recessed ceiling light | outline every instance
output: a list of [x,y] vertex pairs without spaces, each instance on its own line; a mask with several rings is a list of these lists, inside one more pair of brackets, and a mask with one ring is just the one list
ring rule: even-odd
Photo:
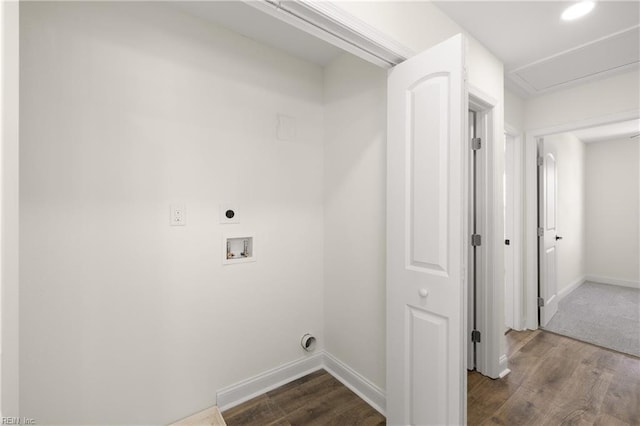
[[581,1],[569,7],[562,13],[561,18],[566,21],[569,21],[577,19],[587,14],[592,11],[595,6],[595,1]]

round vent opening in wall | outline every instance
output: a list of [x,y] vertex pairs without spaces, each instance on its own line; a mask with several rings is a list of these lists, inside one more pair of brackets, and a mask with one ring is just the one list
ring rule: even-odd
[[240,218],[241,214],[239,206],[235,204],[225,203],[220,205],[219,215],[220,223],[223,224],[235,224],[240,223]]

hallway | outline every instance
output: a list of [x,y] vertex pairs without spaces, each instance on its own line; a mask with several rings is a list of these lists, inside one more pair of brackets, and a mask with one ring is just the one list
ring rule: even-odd
[[537,330],[518,332],[512,331],[507,334],[510,374],[503,379],[493,380],[474,372],[468,373],[468,425],[550,425],[570,424],[593,425],[640,425],[640,359],[547,332]]

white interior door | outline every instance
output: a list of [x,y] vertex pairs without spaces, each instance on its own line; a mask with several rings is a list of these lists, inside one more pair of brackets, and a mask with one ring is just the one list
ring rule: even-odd
[[540,167],[539,228],[542,228],[543,235],[539,236],[539,286],[539,294],[542,299],[542,305],[540,309],[540,325],[545,327],[558,310],[557,285],[557,242],[558,238],[557,231],[557,155],[554,148],[551,144],[545,144],[543,140],[539,140],[539,150],[543,161]]
[[467,235],[466,161],[467,157],[466,133],[467,97],[464,75],[464,38],[458,35],[392,68],[388,78],[388,166],[387,325],[387,423],[394,425],[430,425],[461,424],[465,422],[466,399],[465,278]]

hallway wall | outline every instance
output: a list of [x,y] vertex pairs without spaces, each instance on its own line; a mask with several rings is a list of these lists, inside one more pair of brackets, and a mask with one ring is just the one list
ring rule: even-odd
[[590,279],[599,282],[617,284],[640,288],[640,143],[638,139],[626,138],[586,144],[586,225],[588,231],[586,235],[586,272]]
[[525,127],[527,131],[578,122],[596,117],[601,117],[638,110],[640,106],[640,70],[635,70],[626,73],[545,94],[525,100]]

